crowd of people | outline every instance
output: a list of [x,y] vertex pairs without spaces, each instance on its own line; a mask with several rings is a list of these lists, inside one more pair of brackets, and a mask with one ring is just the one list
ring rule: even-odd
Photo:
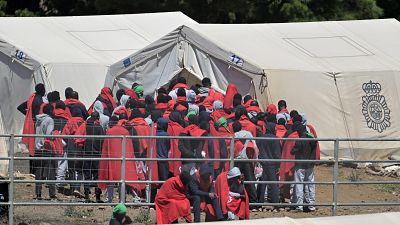
[[[234,84],[229,84],[224,95],[212,88],[210,78],[204,78],[201,83],[188,87],[185,77],[178,77],[156,91],[156,97],[144,94],[144,86],[135,82],[131,88],[117,90],[115,96],[109,87],[102,88],[98,96],[88,109],[79,100],[79,93],[70,87],[65,89],[65,101],[61,100],[60,93],[56,91],[46,93],[44,84],[36,84],[34,93],[25,101],[17,109],[26,116],[23,130],[23,134],[54,135],[73,135],[72,138],[48,137],[26,137],[22,139],[29,149],[29,155],[40,159],[30,161],[30,173],[34,174],[36,180],[72,180],[68,189],[65,182],[47,184],[50,199],[57,202],[57,192],[70,191],[75,195],[90,202],[93,187],[96,202],[113,202],[115,188],[119,188],[117,181],[121,180],[121,160],[79,160],[79,158],[120,158],[124,153],[126,158],[136,160],[126,160],[125,181],[167,181],[162,184],[151,184],[151,202],[155,203],[157,214],[157,223],[175,223],[179,217],[185,218],[188,222],[192,221],[190,206],[193,206],[194,222],[200,222],[200,211],[206,211],[206,221],[233,219],[249,219],[249,210],[258,210],[259,206],[250,207],[248,203],[278,203],[288,201],[301,205],[292,208],[298,211],[315,211],[315,184],[287,184],[245,183],[242,181],[279,181],[314,182],[314,163],[306,162],[280,162],[275,160],[284,159],[319,160],[319,148],[316,131],[307,121],[305,114],[294,110],[289,112],[285,100],[280,100],[277,105],[271,104],[262,110],[257,101],[249,95],[242,96]],[[127,193],[131,194],[135,203],[146,197],[146,185],[142,182],[127,182]],[[231,156],[231,144],[235,159],[255,159],[251,161],[236,161],[232,169],[228,160]],[[42,199],[42,183],[35,183],[35,199]],[[308,140],[279,140],[270,138],[305,138]],[[62,160],[41,160],[40,157],[58,157]],[[161,138],[133,138],[135,136],[157,136]],[[109,136],[133,136],[125,140]],[[105,135],[107,138],[90,138],[86,135],[94,136]],[[190,138],[167,138],[170,136],[192,137]],[[226,139],[215,139],[211,137],[226,137]],[[264,139],[251,139],[254,137],[267,137]],[[80,181],[84,181],[82,194]],[[86,182],[99,180],[105,183]],[[105,199],[102,201],[102,194],[105,190]],[[256,159],[271,159],[276,161],[269,161]],[[227,159],[221,161],[206,159]]]

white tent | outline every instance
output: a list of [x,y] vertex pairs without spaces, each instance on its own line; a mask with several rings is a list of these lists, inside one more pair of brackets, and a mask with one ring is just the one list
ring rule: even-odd
[[[109,65],[126,56],[150,44],[178,26],[187,23],[197,23],[180,12],[170,12],[168,13],[159,13],[124,15],[87,16],[71,17],[42,17],[26,18],[4,17],[0,19],[0,133],[19,133],[22,127],[23,117],[16,109],[19,104],[27,99],[32,92],[35,83],[44,82],[48,90],[59,90],[62,96],[65,88],[69,86],[79,92],[81,101],[88,105],[93,101],[103,85]],[[6,155],[7,151],[4,140],[0,140],[0,155]]]
[[[274,24],[238,24],[234,25],[212,24],[200,24],[180,27],[142,50],[112,65],[106,80],[106,85],[127,87],[134,81],[141,81],[145,86],[148,93],[152,93],[158,86],[167,82],[175,75],[183,70],[198,78],[210,77],[215,87],[224,90],[229,82],[235,82],[242,94],[255,92],[256,97],[264,106],[268,103],[276,103],[281,99],[287,100],[288,107],[306,113],[310,123],[314,125],[320,137],[334,138],[339,137],[348,138],[383,138],[400,137],[400,93],[397,88],[400,84],[400,23],[393,19],[381,20],[344,21]],[[400,143],[394,142],[353,142],[340,142],[340,156],[358,159],[384,158],[393,153],[399,153]],[[332,156],[333,143],[322,143],[322,155]],[[265,72],[266,80],[261,78]],[[132,62],[129,66],[124,61]]]

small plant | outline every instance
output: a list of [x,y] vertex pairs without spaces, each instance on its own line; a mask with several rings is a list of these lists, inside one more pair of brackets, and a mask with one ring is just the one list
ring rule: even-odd
[[148,208],[140,208],[138,215],[134,218],[134,221],[138,223],[145,224],[151,224],[153,223],[151,218],[150,209]]
[[84,218],[92,216],[93,211],[83,210],[77,209],[77,207],[71,206],[67,206],[67,208],[65,210],[64,215],[68,217],[75,218]]
[[400,184],[382,184],[380,188],[383,191],[391,193],[400,193]]
[[358,171],[355,169],[353,169],[350,175],[346,177],[346,179],[352,182],[354,182],[361,181],[360,175]]

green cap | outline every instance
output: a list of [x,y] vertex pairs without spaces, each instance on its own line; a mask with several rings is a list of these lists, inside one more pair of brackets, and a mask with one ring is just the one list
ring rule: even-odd
[[189,111],[187,115],[185,116],[188,117],[191,115],[196,115],[196,112],[192,111]]
[[122,214],[126,214],[127,210],[126,206],[122,203],[120,203],[116,205],[113,209],[113,214],[117,214],[121,215]]
[[142,97],[144,90],[144,89],[143,85],[138,85],[134,87],[135,94],[136,93],[140,96],[138,97]]
[[219,118],[217,122],[218,126],[220,126],[221,128],[221,126],[226,128],[228,126],[228,122],[226,118],[224,117],[220,117],[222,118]]

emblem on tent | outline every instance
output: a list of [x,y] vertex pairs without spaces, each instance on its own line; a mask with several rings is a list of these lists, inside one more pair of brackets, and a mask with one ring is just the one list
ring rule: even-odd
[[362,85],[362,88],[366,94],[366,95],[362,97],[362,112],[366,120],[368,127],[377,131],[380,133],[384,131],[387,128],[391,126],[390,119],[390,110],[388,107],[384,96],[379,94],[381,90],[381,86],[379,83],[375,83],[371,81]]

